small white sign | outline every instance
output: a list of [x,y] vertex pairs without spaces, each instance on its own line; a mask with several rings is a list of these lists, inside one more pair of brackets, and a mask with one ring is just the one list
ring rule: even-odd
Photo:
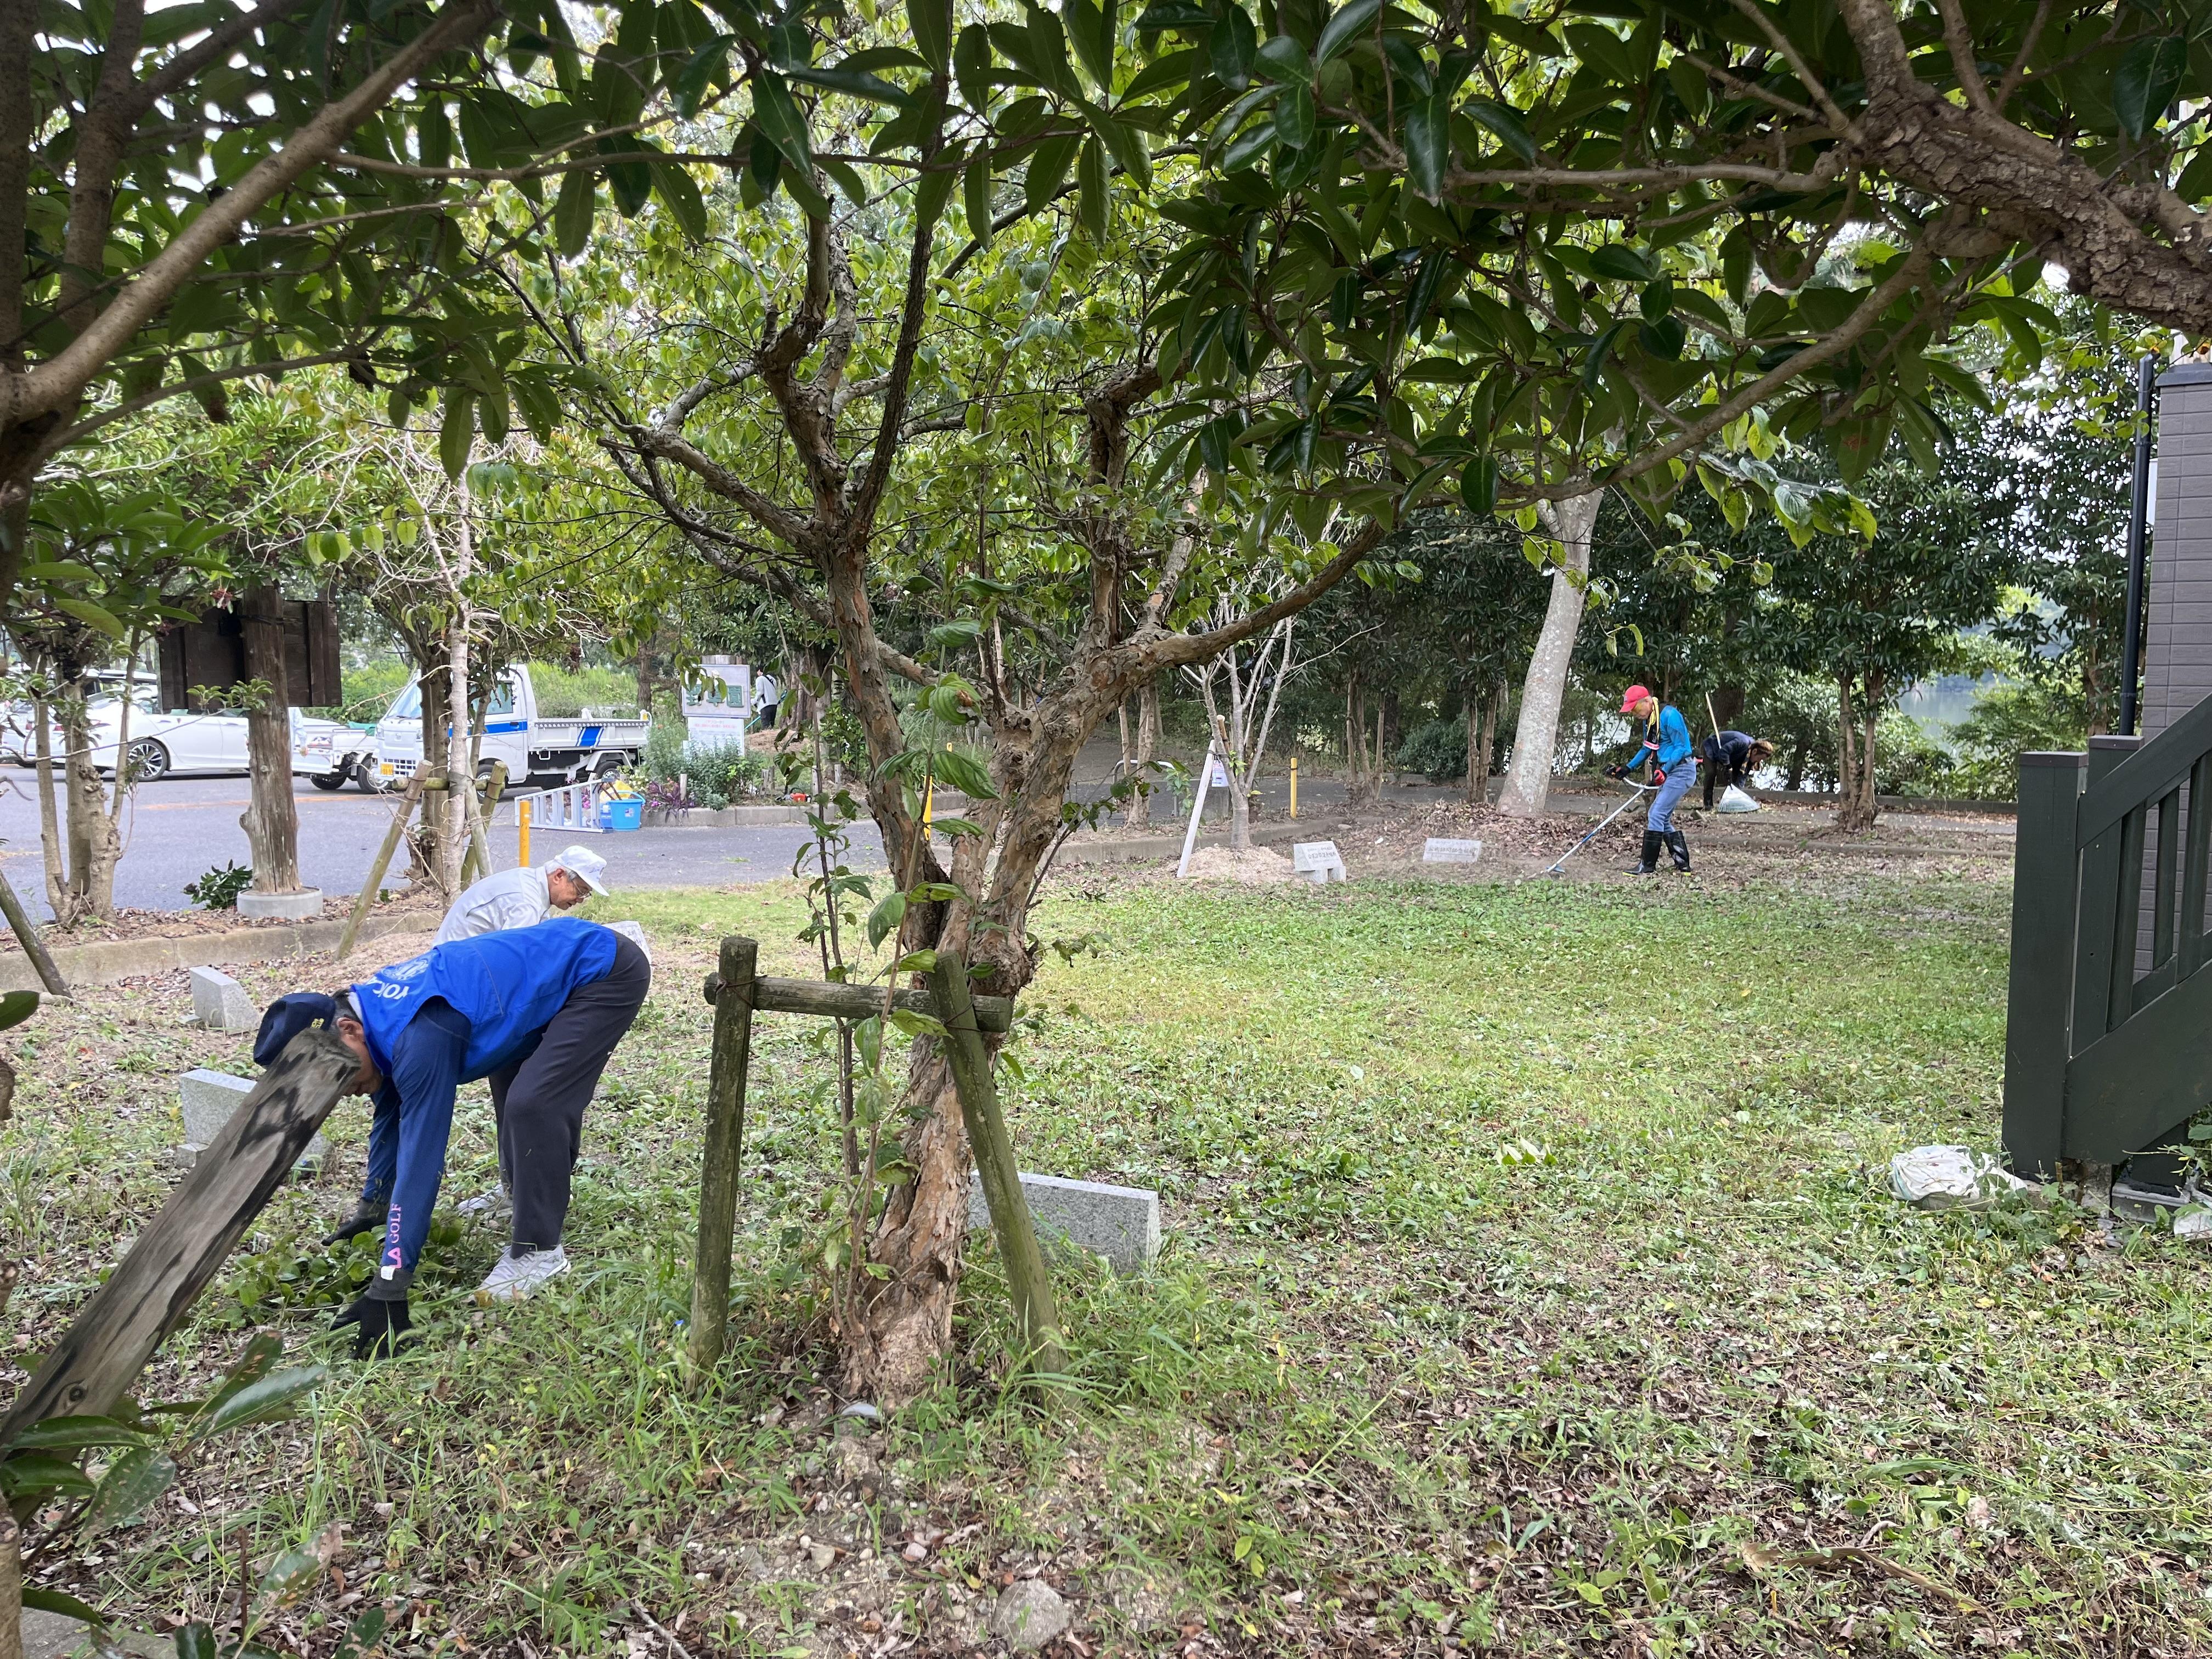
[[1211,787],[1225,788],[1230,787],[1230,775],[1224,762],[1217,759],[1213,763],[1211,777]]
[[1293,872],[1318,884],[1323,884],[1332,879],[1341,881],[1348,878],[1346,866],[1336,845],[1333,841],[1293,844]]
[[1423,861],[1441,862],[1476,862],[1483,845],[1479,839],[1466,839],[1429,837],[1425,842]]

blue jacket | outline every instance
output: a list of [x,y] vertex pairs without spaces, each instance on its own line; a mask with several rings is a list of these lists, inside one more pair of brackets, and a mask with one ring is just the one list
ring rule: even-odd
[[614,963],[617,936],[605,926],[563,916],[526,927],[492,933],[439,945],[415,958],[383,969],[373,979],[353,986],[373,1060],[380,1073],[391,1076],[394,1042],[428,1000],[441,997],[469,1022],[471,1031],[462,1081],[478,1079],[497,1070],[550,1020],[577,987],[605,977]]
[[1693,754],[1695,747],[1684,716],[1672,705],[1662,705],[1657,721],[1648,724],[1641,738],[1637,741],[1626,766],[1631,772],[1651,760],[1662,769],[1670,771]]

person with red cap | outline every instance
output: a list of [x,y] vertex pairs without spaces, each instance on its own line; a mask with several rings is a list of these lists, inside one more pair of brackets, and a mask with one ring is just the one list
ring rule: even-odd
[[1649,811],[1639,861],[1632,873],[1656,874],[1660,848],[1667,847],[1676,871],[1688,872],[1692,864],[1686,837],[1673,823],[1673,812],[1697,780],[1695,750],[1686,719],[1676,708],[1663,704],[1645,685],[1635,684],[1626,692],[1620,714],[1643,722],[1644,729],[1628,760],[1607,769],[1609,776],[1624,779],[1648,763],[1650,781],[1656,791]]

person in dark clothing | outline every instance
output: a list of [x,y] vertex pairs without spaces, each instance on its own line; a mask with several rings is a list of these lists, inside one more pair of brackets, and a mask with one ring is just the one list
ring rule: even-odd
[[1743,787],[1755,770],[1771,762],[1775,746],[1770,742],[1738,731],[1726,730],[1704,738],[1699,748],[1703,760],[1703,805],[1708,811],[1714,807],[1717,787]]
[[460,1082],[493,1077],[514,1152],[517,1174],[514,1238],[478,1296],[517,1300],[568,1267],[562,1239],[582,1115],[609,1054],[629,1027],[650,987],[650,965],[635,944],[596,924],[565,918],[447,943],[331,996],[301,993],[278,999],[265,1014],[254,1050],[257,1064],[270,1064],[302,1028],[327,1024],[361,1061],[349,1091],[374,1097],[368,1174],[357,1212],[331,1237],[335,1240],[383,1228],[380,1266],[366,1294],[340,1316],[336,1324],[357,1328],[356,1358],[389,1352],[410,1325],[406,1297],[423,1247],[444,1167],[456,1091]]

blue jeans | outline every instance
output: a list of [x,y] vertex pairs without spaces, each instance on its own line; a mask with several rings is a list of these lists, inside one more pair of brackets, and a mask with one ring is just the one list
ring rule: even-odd
[[1652,802],[1647,818],[1647,827],[1655,832],[1666,833],[1672,829],[1671,818],[1674,810],[1692,787],[1696,779],[1697,765],[1693,757],[1685,756],[1668,770]]

